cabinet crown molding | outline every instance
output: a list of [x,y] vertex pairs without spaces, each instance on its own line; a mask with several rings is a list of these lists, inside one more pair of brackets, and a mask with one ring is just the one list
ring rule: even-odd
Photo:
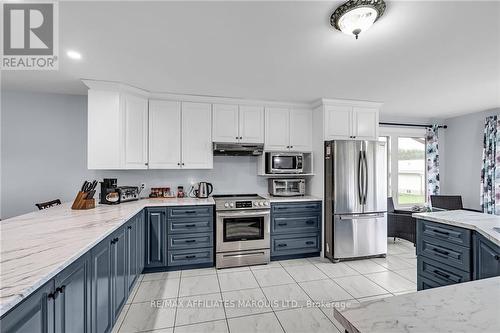
[[380,109],[381,108],[383,104],[382,102],[368,101],[355,100],[339,99],[331,99],[321,98],[310,105],[314,108],[316,108],[324,105],[328,106],[329,105],[334,105],[341,106],[339,105],[351,106],[368,107],[372,107]]

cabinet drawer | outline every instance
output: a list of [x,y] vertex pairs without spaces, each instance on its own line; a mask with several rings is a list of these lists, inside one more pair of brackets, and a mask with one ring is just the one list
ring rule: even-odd
[[417,278],[417,289],[418,291],[435,288],[442,286],[437,282],[420,275],[418,275]]
[[456,227],[449,225],[422,220],[419,220],[418,225],[418,233],[423,237],[429,237],[438,239],[442,240],[467,247],[470,247],[471,243],[471,231],[463,228]]
[[320,226],[320,221],[321,219],[319,215],[308,215],[304,216],[285,216],[273,217],[272,221],[271,230],[272,233],[286,233],[309,232],[314,232],[319,230]]
[[299,254],[312,253],[320,251],[320,242],[318,233],[313,233],[309,234],[289,235],[280,235],[271,237],[271,255],[274,256],[282,255]]
[[206,233],[204,234],[191,234],[185,235],[181,234],[173,235],[168,236],[168,250],[187,249],[209,247],[213,246],[213,233]]
[[272,213],[275,214],[300,213],[304,213],[319,212],[321,211],[321,201],[314,201],[312,202],[288,203],[279,203],[272,204]]
[[427,258],[422,256],[418,260],[418,274],[433,280],[437,282],[442,286],[447,285],[458,283],[466,282],[471,280],[471,276],[470,272],[466,272],[453,267],[444,265],[436,261]]
[[423,256],[447,265],[452,266],[467,272],[471,272],[471,253],[470,249],[462,246],[453,244],[445,241],[440,241],[439,239],[427,238],[420,238],[419,245],[419,257]]
[[168,208],[168,218],[188,218],[195,217],[193,218],[204,217],[208,217],[212,216],[213,206],[186,206],[188,207]]
[[213,222],[211,218],[200,218],[196,219],[191,219],[168,220],[168,234],[187,233],[210,232],[213,230]]
[[182,250],[168,251],[168,266],[176,266],[189,265],[209,263],[213,263],[213,248],[206,248],[204,249]]

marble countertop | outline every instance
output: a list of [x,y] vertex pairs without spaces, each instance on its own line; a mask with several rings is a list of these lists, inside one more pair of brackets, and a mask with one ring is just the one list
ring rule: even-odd
[[283,197],[272,196],[268,194],[267,195],[263,195],[263,197],[267,198],[272,203],[277,202],[275,203],[282,202],[293,202],[312,201],[320,201],[323,199],[314,196],[308,195],[303,196]]
[[451,211],[446,211],[422,213],[414,213],[412,216],[419,219],[423,219],[431,221],[455,226],[477,231],[486,238],[498,246],[500,246],[500,232],[495,230],[494,228],[500,228],[500,216],[493,215],[477,212],[461,210],[449,210]]
[[486,279],[431,289],[408,294],[354,304],[348,308],[334,310],[334,316],[350,333],[408,332],[500,332],[500,277]]
[[73,262],[117,229],[145,207],[164,206],[215,205],[213,198],[203,199],[185,198],[179,199],[175,198],[169,199],[160,198],[156,199],[146,199],[115,205],[98,205],[95,209],[85,210],[71,210],[71,203],[66,203],[62,205],[0,221],[0,316],[6,312]]

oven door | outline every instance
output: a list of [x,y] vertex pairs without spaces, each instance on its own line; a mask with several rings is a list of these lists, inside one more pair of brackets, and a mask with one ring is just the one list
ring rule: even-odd
[[222,252],[247,250],[260,249],[266,249],[270,248],[270,210],[246,211],[217,212],[217,219],[216,252]]

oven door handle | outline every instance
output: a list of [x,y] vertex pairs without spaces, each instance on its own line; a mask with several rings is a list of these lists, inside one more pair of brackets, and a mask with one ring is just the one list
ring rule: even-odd
[[270,214],[270,210],[260,210],[256,211],[252,210],[243,210],[245,211],[229,212],[217,212],[217,217],[222,218],[238,217],[257,216],[269,216]]

